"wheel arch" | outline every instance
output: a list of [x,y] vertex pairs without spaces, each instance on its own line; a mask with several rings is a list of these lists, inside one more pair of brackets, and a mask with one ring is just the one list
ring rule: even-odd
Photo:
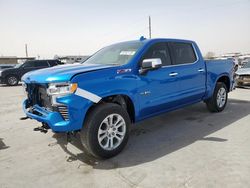
[[217,83],[220,82],[224,83],[226,86],[229,93],[231,89],[231,80],[229,74],[225,73],[222,74],[218,75],[214,75],[210,77],[210,78],[207,82],[207,91],[204,98],[204,101],[208,100],[213,94],[215,90],[216,86]]
[[225,84],[227,88],[228,93],[229,92],[231,87],[230,80],[229,76],[227,75],[221,75],[217,80],[215,84],[216,86],[216,83],[221,82]]
[[7,75],[6,74],[5,79],[6,79],[11,76],[15,76],[18,80],[19,82],[20,80],[20,76],[17,75],[19,74],[12,73]]
[[[98,106],[99,104],[106,103],[114,103],[119,105],[124,109],[126,110],[129,115],[130,119],[132,123],[135,122],[135,108],[133,100],[131,97],[125,94],[113,94],[115,95],[110,95],[102,97],[102,99],[97,103],[93,103],[88,109],[86,113],[86,117],[90,114],[92,110]],[[84,119],[86,119],[85,117]]]

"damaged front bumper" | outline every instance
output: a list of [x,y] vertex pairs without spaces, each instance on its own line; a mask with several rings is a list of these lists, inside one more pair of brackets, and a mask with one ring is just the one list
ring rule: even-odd
[[27,107],[27,104],[28,100],[25,100],[23,103],[23,110],[25,113],[27,117],[31,118],[43,123],[47,123],[52,130],[56,132],[61,132],[70,131],[70,121],[65,121],[59,112],[53,112],[48,110],[44,108],[39,106],[40,105],[35,105],[31,107]]
[[65,118],[59,112],[55,111],[51,111],[47,109],[36,104],[32,106],[29,105],[28,100],[28,99],[24,100],[23,105],[23,110],[27,117],[38,121],[42,123],[46,123],[54,132],[68,132],[80,130],[83,126],[84,118],[89,107],[91,105],[90,102],[84,99],[77,96],[71,96],[70,100],[68,97],[67,97],[59,99],[58,102],[63,103],[63,104],[68,106],[69,112],[69,119],[65,120]]

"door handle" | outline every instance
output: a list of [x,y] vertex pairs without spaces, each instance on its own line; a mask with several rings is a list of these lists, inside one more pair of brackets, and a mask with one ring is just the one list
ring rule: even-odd
[[174,72],[173,72],[168,75],[172,77],[179,75],[177,74],[179,73]]
[[198,69],[198,72],[202,72],[206,71],[202,68]]

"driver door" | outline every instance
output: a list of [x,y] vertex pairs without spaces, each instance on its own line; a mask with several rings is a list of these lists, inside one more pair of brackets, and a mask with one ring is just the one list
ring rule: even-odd
[[155,70],[151,70],[147,71],[147,73],[139,75],[140,79],[138,86],[138,95],[140,103],[140,115],[141,119],[143,119],[153,115],[169,109],[176,105],[175,103],[177,102],[179,98],[178,93],[180,89],[179,85],[179,81],[178,77],[174,74],[175,72],[175,67],[172,67],[171,59],[169,53],[168,47],[166,42],[160,42],[152,45],[147,51],[143,57],[140,63],[145,59],[160,58],[162,62],[162,67]]

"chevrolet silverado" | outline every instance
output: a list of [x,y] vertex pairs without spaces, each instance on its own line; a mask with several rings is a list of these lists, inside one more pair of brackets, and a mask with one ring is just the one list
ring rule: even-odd
[[27,117],[41,122],[55,132],[76,133],[80,134],[81,141],[86,151],[93,156],[101,158],[109,158],[118,154],[125,146],[128,140],[130,125],[151,117],[189,105],[204,101],[211,112],[221,112],[226,106],[228,93],[232,90],[234,69],[232,60],[215,60],[205,61],[196,43],[188,40],[170,39],[143,39],[119,43],[105,47],[97,52],[82,64],[74,65],[63,65],[35,71],[25,74],[22,78],[24,88],[28,97],[23,101],[23,109]]

